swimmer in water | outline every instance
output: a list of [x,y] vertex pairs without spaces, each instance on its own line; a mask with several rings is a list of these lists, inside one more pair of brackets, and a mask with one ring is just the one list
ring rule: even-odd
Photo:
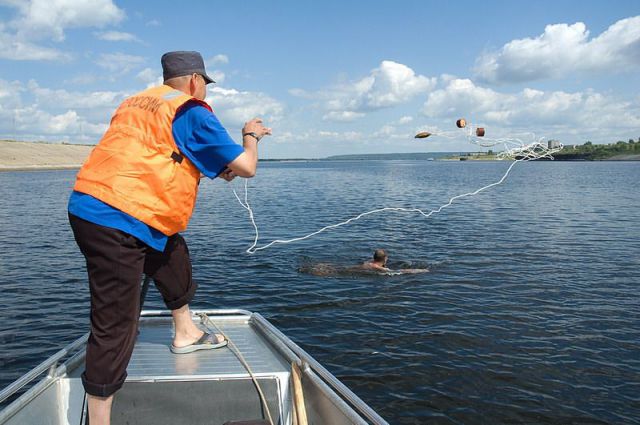
[[393,270],[387,267],[388,254],[382,249],[375,249],[372,260],[355,266],[341,266],[328,263],[318,263],[304,266],[299,269],[300,272],[306,273],[317,276],[354,276],[371,274],[388,275],[415,274],[429,272],[429,269],[403,269]]
[[360,267],[365,270],[369,270],[383,273],[396,275],[401,274],[415,274],[429,272],[429,269],[403,269],[393,270],[387,267],[388,254],[382,249],[376,249],[374,252],[372,261],[364,262]]
[[372,261],[366,262],[361,265],[361,269],[362,268],[366,270],[370,270],[384,272],[391,272],[391,269],[387,268],[386,265],[388,258],[387,254],[386,254],[385,250],[381,249],[376,249],[374,252]]

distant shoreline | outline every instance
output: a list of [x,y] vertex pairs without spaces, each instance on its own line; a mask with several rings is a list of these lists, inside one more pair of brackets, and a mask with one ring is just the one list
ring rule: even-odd
[[[23,171],[68,170],[79,169],[95,145],[82,145],[63,143],[27,142],[0,140],[0,172]],[[497,159],[482,153],[446,152],[420,152],[419,153],[365,154],[336,155],[323,158],[305,158],[261,159],[260,162],[298,162],[331,161],[389,160],[457,161],[462,159],[474,161],[492,161]],[[596,161],[640,161],[640,155],[623,154],[604,159],[596,159]],[[558,161],[584,161],[584,159],[576,158],[565,158],[561,156],[554,159]]]
[[[627,154],[622,154],[604,158],[591,159],[580,157],[556,156],[552,159],[544,158],[535,159],[538,161],[572,162],[598,162],[609,161],[613,162],[630,161],[640,161],[640,154],[631,155]],[[502,161],[494,155],[493,157],[485,155],[472,156],[453,156],[440,159],[446,161]]]

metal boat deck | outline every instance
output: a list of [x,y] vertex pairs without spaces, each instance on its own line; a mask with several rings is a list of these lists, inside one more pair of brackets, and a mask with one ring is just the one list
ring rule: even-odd
[[[178,355],[171,353],[169,346],[172,340],[172,320],[168,311],[146,311],[141,314],[140,331],[128,369],[126,382],[113,400],[112,424],[222,424],[233,421],[268,420],[268,409],[275,424],[292,424],[294,407],[291,380],[291,364],[296,363],[302,370],[301,382],[309,423],[338,425],[345,424],[387,424],[375,412],[303,350],[258,314],[240,310],[214,310],[205,312],[209,321],[201,326],[207,332],[224,332],[230,341],[227,347]],[[48,370],[48,375],[0,413],[0,424],[86,424],[86,396],[79,377],[83,370],[85,337],[74,342],[0,393],[0,401],[4,400],[43,372]],[[264,400],[259,396],[256,381],[264,394]],[[241,360],[252,370],[253,378]]]
[[[163,380],[213,378],[247,377],[249,373],[229,347],[211,350],[202,350],[187,354],[175,355],[169,349],[173,335],[165,317],[158,320],[148,320],[143,328],[142,326],[127,371],[127,381]],[[255,374],[289,373],[290,366],[248,323],[249,316],[231,316],[212,319],[217,326],[223,331],[242,354]],[[204,326],[200,326],[203,330],[208,331]]]

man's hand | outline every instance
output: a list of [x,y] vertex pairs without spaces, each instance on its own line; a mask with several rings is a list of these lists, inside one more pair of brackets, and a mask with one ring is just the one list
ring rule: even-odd
[[229,182],[231,181],[237,176],[231,169],[227,168],[222,173],[218,176]]
[[[254,176],[256,171],[258,159],[258,154],[257,143],[263,136],[271,134],[271,128],[265,127],[261,118],[255,118],[246,122],[242,130],[244,151],[238,157],[228,164],[228,168],[234,171],[233,177],[229,176],[230,179],[236,176],[247,177],[249,178]],[[223,175],[222,177],[226,179]]]
[[246,122],[242,130],[242,134],[251,133],[255,133],[259,139],[266,135],[272,135],[272,129],[264,126],[261,118],[255,118],[247,122]]

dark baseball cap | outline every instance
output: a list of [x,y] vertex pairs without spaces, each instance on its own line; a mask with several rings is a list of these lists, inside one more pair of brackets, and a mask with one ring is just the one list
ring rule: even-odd
[[163,72],[163,77],[165,81],[172,78],[188,75],[195,73],[202,75],[207,84],[216,82],[212,78],[207,75],[206,72],[203,59],[200,53],[195,51],[174,51],[165,53],[162,57],[161,61]]

